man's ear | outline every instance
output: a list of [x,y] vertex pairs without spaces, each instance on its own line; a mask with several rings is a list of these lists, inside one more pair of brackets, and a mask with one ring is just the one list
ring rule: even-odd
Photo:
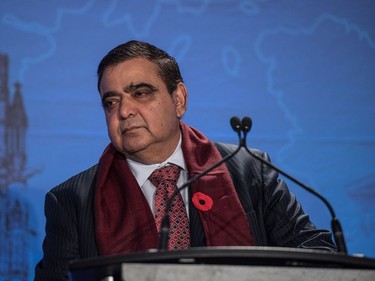
[[176,90],[175,90],[174,94],[176,105],[176,113],[178,117],[178,118],[182,118],[187,109],[187,98],[188,98],[187,94],[187,90],[185,86],[181,81],[177,86]]

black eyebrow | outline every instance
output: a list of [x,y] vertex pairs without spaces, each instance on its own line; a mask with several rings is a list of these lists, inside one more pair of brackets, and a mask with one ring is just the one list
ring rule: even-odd
[[[158,88],[148,83],[142,82],[140,83],[135,84],[131,83],[128,87],[127,85],[124,89],[123,88],[124,92],[129,93],[133,92],[141,88],[146,88],[152,92],[156,92],[158,89]],[[101,100],[102,104],[104,105],[105,100],[109,97],[117,96],[121,95],[114,91],[110,91],[105,93],[104,93]]]
[[128,86],[124,88],[124,91],[128,93],[133,92],[141,88],[147,88],[151,91],[154,92],[158,90],[158,88],[148,83],[142,82],[141,83],[133,84],[133,83]]

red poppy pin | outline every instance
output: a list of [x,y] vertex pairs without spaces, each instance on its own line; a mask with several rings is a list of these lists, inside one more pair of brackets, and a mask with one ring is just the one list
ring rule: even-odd
[[203,211],[207,211],[211,210],[213,205],[213,201],[211,197],[205,194],[200,192],[195,192],[192,197],[192,201],[195,207],[200,210]]

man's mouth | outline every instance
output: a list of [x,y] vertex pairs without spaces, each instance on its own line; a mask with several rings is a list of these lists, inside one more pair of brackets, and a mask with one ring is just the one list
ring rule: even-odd
[[143,128],[139,126],[132,126],[127,128],[126,128],[122,130],[122,134],[132,133],[133,132],[137,130]]

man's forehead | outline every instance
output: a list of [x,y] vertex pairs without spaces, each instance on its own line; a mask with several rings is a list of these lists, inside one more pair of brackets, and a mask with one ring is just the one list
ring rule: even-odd
[[115,65],[109,66],[104,70],[102,78],[100,82],[100,92],[107,91],[115,85],[113,84],[120,81],[122,89],[132,89],[136,86],[143,84],[153,85],[155,86],[161,82],[164,83],[159,71],[158,66],[154,63],[145,59],[134,59],[125,61]]
[[159,66],[155,63],[151,61],[141,58],[137,58],[139,59],[134,59],[128,60],[109,66],[104,70],[102,79],[106,79],[111,78],[115,75],[132,78],[140,76],[141,77],[160,76],[160,71]]

